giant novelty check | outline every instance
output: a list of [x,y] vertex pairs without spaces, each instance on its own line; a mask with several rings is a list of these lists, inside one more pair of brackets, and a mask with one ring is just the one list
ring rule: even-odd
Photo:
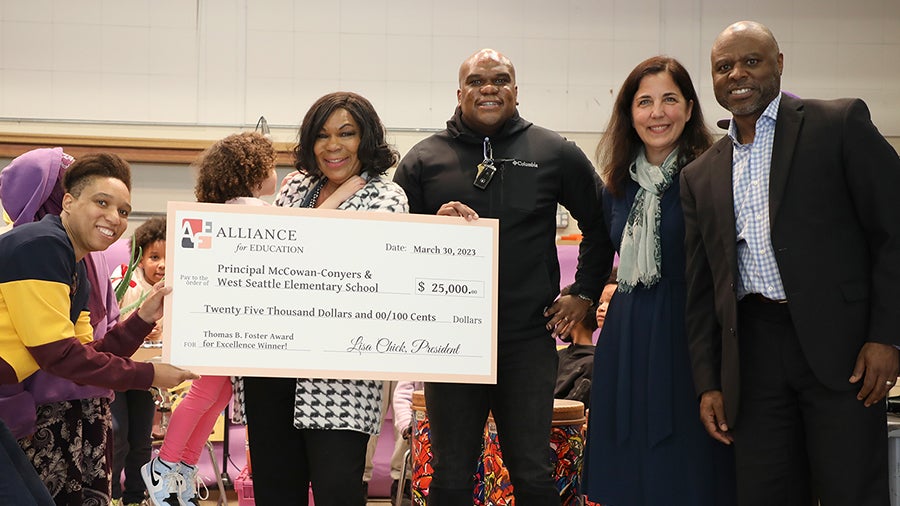
[[468,223],[459,218],[403,214],[168,202],[166,284],[175,288],[165,303],[163,360],[201,374],[364,379],[388,379],[484,383],[496,383],[497,257],[498,221],[484,218]]

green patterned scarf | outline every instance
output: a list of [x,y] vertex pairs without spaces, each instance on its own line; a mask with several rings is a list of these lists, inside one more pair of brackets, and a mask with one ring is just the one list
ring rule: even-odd
[[645,152],[642,147],[630,169],[631,178],[640,185],[627,219],[620,247],[620,258],[618,270],[618,291],[629,293],[639,284],[649,287],[657,283],[661,277],[661,255],[660,232],[661,211],[660,202],[662,195],[670,186],[677,172],[678,149],[673,150],[660,166],[651,165],[646,158]]

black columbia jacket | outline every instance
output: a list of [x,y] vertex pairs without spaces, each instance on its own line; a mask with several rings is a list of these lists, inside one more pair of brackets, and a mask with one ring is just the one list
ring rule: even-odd
[[599,177],[588,159],[576,145],[553,132],[522,119],[517,112],[490,140],[497,172],[484,191],[473,186],[478,164],[482,162],[485,137],[464,126],[459,107],[446,129],[421,141],[413,147],[401,161],[393,178],[407,193],[411,213],[435,214],[441,205],[454,200],[462,202],[476,211],[480,217],[500,219],[498,338],[500,342],[547,337],[545,308],[551,304],[559,293],[560,273],[556,247],[556,212],[558,202],[566,207],[576,220],[583,235],[573,294],[583,294],[596,301],[608,276],[614,250],[602,215]]

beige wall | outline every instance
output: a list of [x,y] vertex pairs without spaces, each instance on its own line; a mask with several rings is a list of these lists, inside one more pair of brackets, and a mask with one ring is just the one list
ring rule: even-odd
[[[593,0],[572,2],[444,0],[349,0],[311,3],[300,0],[206,0],[150,1],[0,0],[0,132],[215,140],[241,129],[252,128],[262,113],[274,127],[275,141],[293,141],[301,114],[320,95],[338,89],[355,90],[373,101],[401,153],[445,123],[455,104],[456,68],[469,53],[486,46],[502,50],[516,65],[522,116],[543,126],[566,133],[592,158],[597,139],[609,116],[619,85],[635,63],[660,52],[678,58],[692,75],[709,121],[726,116],[712,95],[708,55],[713,39],[729,22],[752,18],[772,28],[786,57],[782,88],[802,96],[822,98],[857,96],[866,99],[876,124],[900,150],[900,13],[898,0],[710,2],[695,0]],[[135,164],[134,204],[138,213],[162,212],[168,199],[192,200],[193,177],[185,166]]]
[[659,53],[677,57],[693,76],[702,106],[710,111],[717,107],[711,90],[708,53],[715,36],[730,23],[750,18],[770,26],[785,55],[784,88],[801,96],[825,98],[852,96],[865,98],[877,123],[890,135],[900,135],[900,4],[897,0],[781,0],[731,1],[673,0],[583,0],[558,2],[534,0],[342,0],[336,3],[303,0],[0,0],[0,118],[183,124],[253,125],[261,113],[274,125],[294,125],[316,97],[338,89],[357,91],[371,100],[390,128],[440,128],[454,105],[458,65],[470,54],[481,47],[493,47],[507,54],[516,65],[522,115],[556,131],[602,131],[620,83],[636,63]]

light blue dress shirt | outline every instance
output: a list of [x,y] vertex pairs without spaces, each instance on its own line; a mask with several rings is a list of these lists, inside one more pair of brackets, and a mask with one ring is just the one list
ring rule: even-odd
[[739,275],[737,293],[739,299],[750,293],[758,293],[769,299],[779,300],[786,299],[785,293],[772,246],[769,207],[769,187],[771,162],[776,121],[781,95],[780,93],[768,106],[756,122],[756,133],[752,143],[740,144],[737,130],[733,120],[728,131],[733,143],[732,176],[737,247],[737,259]]

